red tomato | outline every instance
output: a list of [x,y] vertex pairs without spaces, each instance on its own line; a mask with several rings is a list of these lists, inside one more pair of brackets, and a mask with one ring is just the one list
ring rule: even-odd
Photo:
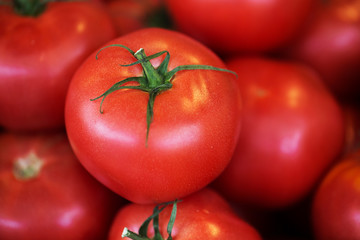
[[112,220],[122,201],[121,199],[90,176],[77,160],[71,149],[65,134],[17,135],[3,132],[0,137],[0,239],[5,240],[65,240],[92,240],[105,239]]
[[320,176],[333,161],[342,150],[344,139],[344,123],[341,108],[324,86],[318,76],[310,69],[304,66],[286,62],[254,57],[255,58],[235,58],[228,61],[228,67],[238,73],[239,87],[242,94],[244,106],[242,128],[239,141],[232,160],[227,168],[218,180],[216,185],[224,195],[236,201],[267,208],[281,208],[291,205],[303,198],[313,187]]
[[198,0],[166,0],[169,13],[178,29],[201,41],[209,46],[213,49],[221,53],[232,54],[240,52],[259,51],[269,51],[282,46],[295,35],[310,12],[315,1],[311,0],[264,0],[260,1],[246,0],[214,0],[210,1]]
[[161,7],[162,1],[158,0],[108,0],[103,2],[112,19],[116,28],[118,36],[143,28],[147,26],[147,21],[148,17]]
[[[209,189],[204,189],[184,199],[177,204],[177,212],[175,222],[172,231],[172,236],[174,240],[200,240],[235,239],[260,240],[261,238],[258,232],[251,226],[237,216],[232,210],[226,201],[218,194],[214,191]],[[141,205],[132,203],[122,208],[118,213],[113,223],[108,240],[120,240],[124,227],[127,227],[129,230],[137,233],[141,225],[152,213],[155,205]],[[167,237],[167,226],[171,213],[171,207],[169,206],[160,213],[159,222],[159,227],[163,237]],[[154,234],[150,225],[148,234],[152,237]],[[131,239],[126,237],[123,239]]]
[[[95,59],[95,54],[91,55],[74,76],[69,88],[65,112],[67,132],[76,155],[90,173],[111,189],[127,199],[138,203],[163,202],[183,197],[204,187],[221,173],[229,162],[236,144],[240,128],[241,104],[239,91],[236,86],[235,76],[229,73],[207,70],[195,70],[178,72],[171,82],[172,86],[170,90],[161,92],[156,98],[153,110],[154,114],[147,145],[146,146],[147,124],[147,107],[150,95],[146,92],[130,89],[115,92],[108,96],[103,105],[103,114],[99,113],[100,100],[90,101],[104,92],[120,80],[130,77],[138,77],[144,75],[140,64],[127,67],[118,64],[129,64],[137,60],[126,49],[113,47],[105,49]],[[135,51],[143,47],[148,56],[166,50],[170,53],[169,71],[181,65],[200,64],[225,68],[224,64],[215,54],[198,42],[179,33],[163,29],[151,28],[137,31],[119,38],[107,44],[122,44]],[[164,57],[159,57],[150,61],[157,68]]]
[[314,20],[309,25],[304,34],[291,44],[286,54],[292,58],[308,64],[318,71],[327,85],[335,95],[342,99],[349,98],[355,98],[360,99],[359,95],[360,81],[360,24],[360,0],[332,0],[330,4],[322,7]]
[[330,171],[322,182],[316,193],[313,204],[313,222],[314,232],[317,240],[329,240],[360,239],[360,222],[359,218],[360,214],[360,193],[359,189],[360,177],[360,149],[355,153],[348,156],[335,166]]
[[34,130],[60,128],[64,126],[64,104],[68,85],[74,72],[88,55],[98,47],[115,36],[114,28],[108,15],[96,5],[84,2],[75,1],[73,2],[57,2],[49,3],[43,13],[35,17],[17,15],[11,7],[3,5],[0,6],[0,103],[0,125],[13,130]]

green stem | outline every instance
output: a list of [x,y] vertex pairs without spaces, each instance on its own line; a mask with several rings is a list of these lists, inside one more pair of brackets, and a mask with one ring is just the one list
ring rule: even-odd
[[[101,48],[96,55],[96,59],[99,59],[100,52],[109,47],[120,47],[126,50],[135,57],[137,61],[129,64],[119,65],[123,67],[129,67],[138,64],[142,66],[144,75],[140,77],[130,77],[116,83],[101,95],[95,98],[89,99],[92,101],[102,98],[100,105],[100,113],[102,113],[102,105],[106,97],[114,91],[122,89],[131,89],[144,91],[149,93],[149,97],[146,115],[147,126],[146,129],[146,138],[145,145],[148,146],[148,141],[150,126],[153,121],[153,117],[154,111],[153,111],[155,99],[161,92],[166,91],[172,88],[172,80],[177,72],[187,70],[208,70],[226,72],[233,74],[237,76],[235,72],[229,70],[206,65],[186,65],[178,66],[170,71],[168,70],[168,66],[170,59],[170,53],[165,50],[146,57],[145,50],[141,48],[136,52],[125,46],[120,44],[113,44]],[[159,57],[165,53],[165,57],[157,69],[151,64],[150,60]],[[130,81],[136,82],[139,84],[135,86],[123,86],[123,84]]]
[[23,16],[35,17],[38,16],[45,11],[46,7],[48,2],[55,1],[53,0],[14,0],[12,1],[13,5],[13,8],[16,13]]
[[170,220],[169,220],[167,228],[168,238],[167,240],[172,240],[172,230],[175,222],[177,211],[177,200],[175,200],[173,204],[172,212],[171,213]]
[[[172,238],[171,234],[174,224],[176,216],[177,210],[177,206],[178,200],[173,201],[160,204],[154,207],[153,212],[153,214],[145,220],[142,224],[139,229],[139,233],[138,234],[131,231],[127,228],[125,227],[122,234],[122,237],[127,237],[132,239],[135,240],[164,240],[160,233],[159,222],[159,216],[162,211],[169,205],[172,204],[173,206],[171,213],[170,219],[168,223],[167,229],[168,237],[166,240],[172,240]],[[149,225],[152,220],[153,224],[154,234],[154,237],[151,239],[147,236],[148,228]]]
[[149,238],[140,236],[137,234],[129,230],[125,227],[122,234],[122,238],[126,237],[130,238],[134,240],[150,240]]
[[20,180],[27,180],[35,178],[40,172],[43,166],[43,161],[37,156],[33,153],[29,153],[27,156],[19,158],[14,162],[13,169],[13,173],[16,178]]
[[159,86],[161,83],[162,85],[162,78],[160,75],[153,66],[150,61],[141,61],[142,60],[146,59],[147,56],[145,54],[144,49],[140,48],[134,55],[138,60],[140,60],[140,63],[144,71],[144,74],[146,78],[148,81],[148,86],[149,88],[153,88]]

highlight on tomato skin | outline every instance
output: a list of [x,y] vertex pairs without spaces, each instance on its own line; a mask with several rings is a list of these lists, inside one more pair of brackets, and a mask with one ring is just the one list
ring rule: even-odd
[[246,53],[266,53],[275,51],[282,47],[295,37],[309,17],[313,10],[317,1],[309,0],[264,0],[260,1],[242,0],[213,0],[209,1],[199,0],[164,0],[170,16],[174,23],[174,28],[202,42],[218,53],[225,56]]
[[322,181],[318,189],[316,190],[312,207],[312,222],[314,234],[317,240],[324,240],[331,239],[335,240],[352,239],[360,239],[360,233],[359,223],[360,203],[359,181],[360,177],[360,148],[358,150],[343,157],[341,161],[336,164],[326,175]]
[[[205,188],[183,199],[177,203],[177,212],[171,236],[175,240],[187,240],[189,239],[196,240],[237,239],[258,240],[262,239],[257,230],[236,215],[228,203],[217,193],[211,189]],[[141,225],[153,212],[155,204],[147,205],[143,205],[131,203],[122,208],[117,214],[110,231],[109,240],[119,240],[123,238],[121,236],[125,227],[134,232],[138,232]],[[159,215],[159,230],[164,240],[168,236],[167,227],[170,217],[172,211],[171,206],[167,206]],[[143,239],[149,239],[154,236],[153,224],[149,225],[148,238]],[[124,239],[130,239],[126,237]]]
[[325,172],[343,151],[345,137],[345,126],[342,109],[337,101],[325,86],[318,74],[311,68],[305,65],[287,61],[270,59],[265,57],[235,57],[226,61],[228,67],[238,74],[238,86],[242,94],[243,104],[242,130],[232,159],[226,169],[214,182],[216,189],[229,199],[240,203],[267,209],[285,209],[301,200],[309,194]]
[[[99,6],[86,1],[52,1],[32,0],[28,1],[14,0],[7,4],[2,1],[0,7],[0,125],[11,131],[45,131],[64,128],[64,104],[68,86],[73,74],[90,53],[101,45],[115,37],[115,29],[108,14]],[[41,12],[31,11],[32,7],[25,7],[30,3],[35,3],[34,9],[40,8]],[[21,12],[20,4],[25,5]],[[14,10],[11,3],[18,7]],[[44,6],[36,8],[39,4]]]
[[[199,42],[179,32],[157,28],[146,28],[114,39],[89,56],[73,77],[69,88],[65,106],[65,116],[67,133],[71,144],[79,160],[92,175],[119,195],[133,202],[140,203],[160,203],[184,197],[203,188],[218,176],[230,161],[240,131],[242,111],[240,93],[236,85],[236,75],[230,72],[218,71],[226,68],[224,63],[216,54]],[[189,70],[189,66],[206,66],[216,67],[218,70],[204,69]],[[154,87],[150,84],[146,87],[149,76],[154,77]],[[110,91],[105,100],[97,97]],[[134,57],[144,54],[142,61]],[[117,44],[125,47],[113,47]]]
[[315,13],[312,19],[294,41],[288,44],[283,50],[282,54],[286,59],[299,61],[307,64],[312,67],[321,74],[323,80],[335,96],[342,101],[359,102],[360,98],[359,90],[360,84],[358,80],[360,77],[360,70],[359,66],[360,58],[360,0],[332,0],[330,1],[318,1],[322,2]]
[[0,135],[0,240],[65,240],[94,240],[105,239],[116,211],[123,205],[125,201],[95,180],[80,164],[72,151],[66,136],[64,132],[56,133],[17,134],[3,131]]
[[352,240],[360,238],[360,0],[0,0],[0,240],[219,240]]

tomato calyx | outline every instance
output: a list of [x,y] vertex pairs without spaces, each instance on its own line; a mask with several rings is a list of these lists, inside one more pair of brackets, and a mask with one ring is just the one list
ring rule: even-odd
[[[127,237],[134,240],[164,240],[160,233],[159,226],[159,215],[167,206],[171,204],[173,205],[169,221],[167,226],[167,230],[168,236],[166,240],[172,240],[172,231],[174,224],[176,216],[177,210],[177,204],[178,200],[175,200],[175,201],[163,203],[156,206],[155,207],[153,211],[153,214],[145,220],[142,224],[139,229],[139,233],[138,234],[131,231],[127,228],[125,227],[122,234],[122,238]],[[148,227],[151,221],[153,221],[154,235],[154,237],[150,239],[147,234],[148,230]]]
[[[89,100],[93,101],[102,98],[100,105],[100,113],[103,113],[102,105],[106,97],[113,92],[122,89],[131,89],[143,91],[149,93],[149,98],[147,106],[147,112],[146,117],[147,121],[146,142],[146,146],[148,141],[150,126],[153,120],[153,109],[156,96],[162,92],[172,88],[172,80],[177,72],[185,70],[211,70],[231,73],[237,76],[235,72],[226,69],[205,65],[184,65],[178,66],[169,71],[168,66],[170,59],[170,53],[165,50],[146,57],[144,49],[142,48],[135,52],[126,46],[119,44],[113,44],[101,48],[96,55],[97,60],[100,52],[109,47],[120,47],[125,49],[134,56],[138,60],[130,64],[122,65],[119,66],[126,67],[141,64],[143,71],[143,76],[133,77],[127,78],[116,83],[101,95]],[[156,69],[151,63],[150,60],[158,57],[164,54],[166,54],[164,59]],[[138,82],[137,86],[129,85],[123,85],[130,82]]]
[[7,1],[7,4],[12,5],[13,8],[16,13],[23,16],[34,17],[38,16],[45,11],[47,3],[55,0],[14,0],[9,3]]
[[27,180],[35,178],[40,172],[43,166],[43,161],[34,153],[32,152],[25,156],[26,157],[21,157],[15,160],[13,168],[13,173],[16,179],[21,180]]

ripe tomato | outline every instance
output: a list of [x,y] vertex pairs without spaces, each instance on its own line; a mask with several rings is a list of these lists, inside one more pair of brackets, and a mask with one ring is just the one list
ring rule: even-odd
[[242,128],[239,141],[232,160],[227,168],[219,178],[216,184],[219,190],[226,196],[233,200],[257,206],[269,208],[281,208],[291,205],[303,198],[311,190],[318,179],[341,151],[344,140],[344,123],[341,108],[328,91],[314,71],[304,66],[292,63],[253,57],[255,58],[234,58],[228,61],[228,67],[238,73],[239,86],[243,99],[243,117]]
[[43,12],[37,16],[25,16],[16,14],[12,8],[4,5],[0,6],[0,119],[0,125],[13,130],[38,130],[64,127],[64,105],[67,88],[73,74],[83,60],[98,47],[115,36],[115,30],[108,15],[96,5],[84,2],[75,1],[73,2],[52,2],[48,4]]
[[[261,238],[258,232],[251,226],[237,216],[232,210],[227,202],[218,194],[214,191],[209,189],[204,189],[199,192],[193,194],[185,198],[177,204],[177,212],[174,225],[172,231],[172,236],[174,240],[200,240],[235,239],[260,240]],[[122,208],[118,213],[114,221],[110,231],[109,240],[120,240],[124,227],[127,227],[129,230],[137,233],[141,225],[153,212],[154,205],[141,205],[132,203]],[[171,213],[171,208],[167,207],[159,214],[159,228],[163,237],[167,237],[167,225],[169,221]],[[154,236],[154,231],[149,227],[149,236]],[[131,239],[126,237],[124,239]]]
[[148,18],[154,13],[162,7],[162,1],[158,0],[104,0],[103,3],[108,12],[112,19],[116,28],[117,36],[120,36],[127,33],[146,27],[147,25]]
[[[65,110],[66,126],[69,138],[75,152],[81,162],[97,179],[122,196],[137,203],[164,202],[185,196],[204,187],[221,173],[229,162],[237,141],[240,128],[241,106],[240,94],[236,85],[235,76],[229,73],[209,70],[179,71],[171,81],[172,88],[157,95],[153,109],[153,121],[149,133],[147,129],[147,108],[150,100],[148,92],[131,89],[115,92],[108,96],[103,105],[103,114],[99,113],[100,100],[90,101],[104,92],[120,80],[130,77],[143,77],[143,69],[139,64],[126,67],[119,64],[129,64],[137,60],[126,49],[113,47],[102,50],[96,59],[94,54],[89,57],[76,73],[69,87]],[[135,51],[142,48],[148,56],[166,50],[171,54],[168,69],[172,70],[181,65],[200,64],[225,68],[224,63],[212,52],[201,44],[182,34],[164,29],[150,28],[140,30],[111,41],[105,45],[122,44]],[[150,61],[157,68],[165,57],[158,57]],[[145,143],[148,134],[148,144]]]
[[353,100],[355,98],[360,99],[359,95],[360,81],[360,67],[359,69],[360,57],[360,0],[331,0],[330,4],[322,6],[316,16],[310,23],[304,33],[293,43],[289,47],[286,51],[286,55],[293,59],[301,61],[308,64],[320,73],[324,81],[334,94],[340,98]]
[[1,133],[0,139],[0,239],[5,240],[65,240],[92,240],[105,239],[115,213],[123,200],[99,183],[83,168],[74,155],[64,134],[18,135],[7,133]]
[[231,54],[241,52],[258,51],[269,51],[282,46],[294,36],[302,25],[307,16],[311,11],[316,1],[310,0],[264,0],[260,1],[246,0],[215,0],[209,1],[197,0],[165,0],[168,10],[176,28],[203,42],[215,50],[222,53]]
[[335,240],[356,239],[360,239],[360,226],[359,222],[360,210],[360,193],[359,189],[360,177],[360,149],[358,149],[356,153],[349,155],[331,169],[331,171],[326,175],[316,193],[313,204],[313,222],[314,232],[317,240],[326,240],[330,239]]

